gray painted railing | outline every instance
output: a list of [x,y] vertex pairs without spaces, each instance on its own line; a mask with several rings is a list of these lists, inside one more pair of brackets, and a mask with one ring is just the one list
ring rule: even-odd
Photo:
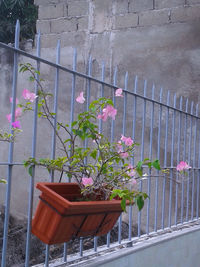
[[[135,212],[132,206],[128,208],[128,215],[129,229],[127,242],[132,241],[132,228],[133,224],[137,224],[138,228],[138,239],[143,234],[148,234],[176,225],[199,219],[199,186],[200,164],[200,118],[198,114],[198,104],[195,108],[192,101],[189,111],[189,102],[187,98],[185,102],[182,97],[171,96],[169,91],[166,97],[162,88],[157,96],[154,84],[150,89],[146,80],[142,89],[137,75],[135,78],[132,87],[128,72],[125,75],[123,90],[123,105],[119,106],[119,114],[122,113],[122,126],[118,120],[112,122],[110,126],[106,128],[110,140],[113,141],[119,133],[130,136],[137,142],[141,144],[138,152],[139,155],[137,159],[142,160],[146,157],[152,158],[159,158],[163,167],[169,169],[169,175],[165,175],[161,178],[157,172],[153,177],[150,169],[146,180],[139,181],[139,189],[147,192],[150,198],[147,201],[146,205],[142,211],[137,214],[132,214]],[[72,80],[71,90],[67,97],[71,97],[70,118],[71,123],[74,118],[75,93],[78,93],[77,84],[77,78],[81,77],[83,84],[86,88],[87,101],[86,108],[87,110],[91,96],[98,94],[99,96],[110,95],[113,99],[115,105],[117,106],[117,102],[114,95],[114,89],[118,89],[117,82],[117,68],[115,68],[113,78],[113,83],[109,83],[105,81],[105,66],[102,62],[101,73],[101,78],[97,79],[92,76],[92,58],[90,57],[88,62],[87,75],[77,71],[77,54],[75,49],[74,52],[72,70],[60,65],[60,42],[58,41],[56,56],[56,63],[51,62],[42,58],[40,54],[41,50],[40,45],[40,33],[37,37],[36,56],[30,54],[19,49],[19,38],[20,26],[18,21],[16,27],[15,46],[13,47],[0,43],[0,47],[10,51],[14,53],[13,69],[12,104],[12,122],[14,121],[15,107],[15,103],[17,92],[18,62],[19,56],[25,56],[26,60],[31,59],[35,61],[36,70],[40,70],[40,63],[45,64],[55,69],[54,91],[54,113],[57,113],[59,106],[58,98],[60,86],[60,72],[62,71],[70,75]],[[4,165],[8,167],[7,184],[5,206],[5,215],[2,258],[1,267],[6,267],[6,260],[8,237],[8,226],[10,210],[11,189],[12,181],[12,169],[14,165],[24,165],[13,161],[14,149],[14,143],[9,143],[9,155],[8,162],[1,162],[0,165]],[[31,225],[33,209],[34,185],[35,169],[30,177],[28,207],[27,233],[25,266],[28,267],[30,259]],[[180,181],[178,175],[175,171],[176,165],[182,160],[187,161],[192,167],[191,174],[186,181]],[[35,103],[32,139],[32,146],[31,157],[36,157],[37,129],[37,99]],[[52,137],[51,158],[54,159],[56,151],[56,140],[55,133],[53,130]],[[118,244],[122,242],[121,236],[122,228],[122,216],[120,216],[118,223]],[[67,251],[67,243],[64,243],[64,249],[63,262],[67,262],[68,258]],[[49,247],[47,244],[46,249],[45,266],[49,266]],[[83,244],[83,239],[80,237],[80,257],[84,255]],[[94,237],[94,253],[98,251],[98,238]],[[107,244],[105,249],[110,247],[110,233],[107,234]],[[102,132],[105,127],[100,120],[99,125],[99,131]],[[49,180],[54,182],[54,175],[52,171]],[[54,125],[56,125],[57,119],[57,114],[54,118]],[[36,83],[35,88],[36,95],[38,88]],[[134,157],[131,163],[135,163]]]

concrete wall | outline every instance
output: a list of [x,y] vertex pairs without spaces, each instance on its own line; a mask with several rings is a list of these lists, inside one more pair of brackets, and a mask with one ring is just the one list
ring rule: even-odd
[[198,226],[191,229],[186,229],[173,233],[163,235],[165,236],[160,236],[141,242],[143,243],[134,244],[132,248],[121,249],[117,251],[102,255],[97,258],[76,264],[70,266],[94,267],[98,266],[103,267],[143,267],[149,266],[150,267],[190,267],[199,266],[200,256],[199,252],[200,238],[200,230]]
[[[141,85],[144,79],[148,80],[147,92],[155,81],[157,92],[162,85],[166,96],[167,90],[195,101],[196,104],[199,100],[200,64],[200,0],[92,0],[35,0],[35,4],[39,6],[39,15],[37,23],[37,31],[41,31],[42,57],[55,62],[57,41],[61,39],[61,64],[71,68],[73,50],[76,46],[78,53],[78,59],[77,70],[86,72],[88,56],[91,54],[93,58],[93,67],[92,74],[97,77],[101,77],[101,63],[103,59],[106,65],[106,81],[112,81],[114,66],[119,68],[117,83],[118,87],[124,87],[124,75],[127,69],[129,73],[128,89],[133,90],[133,76],[139,75]],[[14,171],[11,210],[20,216],[27,214],[27,204],[29,177],[23,167],[17,166]],[[4,110],[0,115],[2,122],[6,125],[5,113],[10,113],[9,98],[11,92],[12,70],[12,55],[2,50],[0,59],[1,69],[0,83],[2,95],[1,99]],[[32,119],[25,122],[22,136],[18,140],[14,148],[18,150],[15,160],[19,161],[27,158],[31,153]],[[59,111],[62,117],[70,117],[67,112],[70,102],[70,97],[65,104],[63,94],[67,96],[71,89],[71,78],[62,73],[60,77],[60,94],[59,99],[60,107]],[[49,156],[50,150],[51,135],[47,126],[41,126],[38,139],[42,139],[45,130],[47,139],[39,145],[41,149],[38,156]],[[49,89],[54,87],[54,69],[41,65],[41,72]],[[26,77],[20,75],[18,81],[18,97],[23,87],[32,88]],[[7,161],[8,145],[3,144],[0,151],[1,161]],[[48,175],[40,170],[37,176],[37,180],[48,180]],[[0,189],[0,203],[4,203],[5,195],[5,188],[3,184]],[[77,83],[77,89],[82,88],[83,80],[79,79]],[[7,167],[1,167],[2,176],[6,176]],[[20,57],[19,62],[27,62],[27,58]],[[35,54],[35,48],[29,52]],[[22,192],[24,201],[20,201]],[[34,201],[37,202],[37,194]],[[161,213],[159,210],[159,218]]]
[[[70,66],[72,61],[70,54],[73,48],[76,47],[79,55],[77,70],[86,72],[87,62],[90,53],[93,58],[93,67],[92,74],[96,77],[101,77],[101,64],[104,60],[106,68],[106,81],[113,82],[113,77],[114,67],[118,68],[117,86],[124,87],[124,76],[127,70],[129,73],[128,90],[133,90],[134,84],[133,79],[136,74],[139,78],[139,85],[138,92],[143,94],[143,80],[147,79],[148,83],[147,88],[147,95],[151,95],[151,87],[154,82],[156,86],[156,91],[155,98],[159,96],[159,88],[162,86],[164,91],[163,102],[166,102],[168,89],[172,93],[176,93],[178,98],[182,95],[185,101],[186,96],[197,104],[200,98],[199,89],[200,77],[199,73],[200,67],[200,0],[83,0],[35,0],[35,4],[39,5],[39,15],[37,23],[37,31],[41,31],[42,53],[46,55],[54,56],[57,40],[61,39],[61,45],[64,50],[61,59],[63,65]],[[154,188],[152,191],[151,203],[150,230],[153,230],[154,218]],[[161,217],[162,189],[162,180],[159,185],[159,190],[158,221]],[[138,136],[141,122],[142,109],[137,109],[138,123]],[[154,136],[154,140],[153,155],[157,151],[155,129]],[[145,207],[141,222],[145,225],[146,221]],[[172,206],[172,213],[174,214],[175,201],[173,193]],[[168,193],[166,193],[166,215],[168,210]],[[116,123],[116,129],[122,129],[121,123]],[[146,134],[146,149],[150,143]],[[127,117],[127,125],[133,121]],[[171,96],[171,105],[173,102],[172,95]],[[144,183],[144,191],[147,187]],[[172,214],[172,222],[175,218]],[[129,128],[127,135],[131,132]],[[163,130],[163,141],[164,139],[164,128]],[[136,215],[134,219],[137,224]],[[147,123],[149,117],[147,113]],[[136,140],[140,143],[140,139]],[[180,209],[180,201],[178,206]]]
[[[57,40],[60,39],[62,47],[77,47],[79,52],[83,54],[85,61],[90,53],[100,65],[103,59],[111,76],[112,75],[114,67],[118,65],[119,71],[118,85],[123,86],[124,82],[123,76],[126,70],[129,70],[130,84],[132,88],[132,77],[136,74],[143,79],[147,79],[151,85],[154,81],[157,87],[163,86],[165,91],[169,90],[178,94],[188,97],[193,100],[199,101],[199,85],[200,45],[200,0],[116,0],[112,1],[108,0],[76,0],[72,1],[66,0],[35,0],[35,4],[39,5],[39,18],[37,24],[37,31],[40,31],[42,35],[42,47],[47,48],[55,48]],[[68,61],[66,56],[65,65]]]

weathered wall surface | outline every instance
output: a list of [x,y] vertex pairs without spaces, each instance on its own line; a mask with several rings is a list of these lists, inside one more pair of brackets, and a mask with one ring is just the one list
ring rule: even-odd
[[[124,74],[128,69],[129,75],[128,89],[132,90],[134,86],[133,78],[136,74],[140,79],[140,91],[143,87],[142,84],[144,79],[148,80],[147,92],[151,89],[153,82],[155,82],[157,93],[162,85],[166,96],[167,89],[178,96],[183,95],[196,103],[199,101],[200,65],[200,0],[71,0],[35,0],[35,4],[39,6],[39,17],[37,23],[37,31],[41,33],[41,42],[42,46],[41,57],[55,61],[57,40],[61,40],[61,64],[71,67],[72,61],[73,48],[77,47],[78,57],[77,71],[86,72],[87,62],[90,53],[93,58],[93,76],[101,77],[100,67],[103,60],[106,65],[106,81],[112,81],[114,67],[118,66],[118,78],[117,85],[124,88]],[[29,178],[23,167],[14,167],[13,190],[12,211],[19,215],[27,213],[28,184]],[[11,61],[9,53],[2,51],[0,59],[2,73],[0,77],[2,92],[1,102],[6,114],[10,112],[9,99],[11,92]],[[16,145],[19,150],[20,157],[16,157],[16,161],[22,160],[31,155],[31,144],[32,120],[24,123],[23,135]],[[71,91],[71,78],[61,72],[60,79],[60,85],[61,89],[59,103],[64,103],[63,95],[66,94],[66,84]],[[47,139],[51,141],[51,134],[45,125],[38,133],[38,139],[42,138],[45,130],[47,134],[46,143],[42,143],[41,148],[45,156],[49,155],[50,147],[47,143]],[[53,88],[55,70],[42,65],[41,70],[45,79],[49,81],[48,88]],[[24,87],[31,88],[31,86],[21,75],[18,80],[18,89],[22,90]],[[7,145],[0,152],[1,160],[7,160]],[[63,117],[67,116],[67,107],[63,104],[59,111]],[[4,201],[4,194],[3,185],[0,190],[0,203]],[[1,119],[6,125],[5,112],[0,114]],[[79,79],[77,88],[82,89],[83,80]],[[44,172],[40,172],[36,179],[40,180]],[[21,57],[19,61],[27,62],[27,59]],[[6,168],[2,167],[3,175],[6,175]],[[21,192],[25,194],[21,202]],[[67,99],[68,108],[71,100]],[[35,48],[30,52],[35,54]],[[151,222],[155,219],[152,215]]]
[[[165,91],[170,90],[193,100],[199,100],[199,96],[198,92],[199,88],[200,44],[200,0],[88,0],[76,0],[72,1],[66,0],[35,0],[35,4],[39,5],[39,18],[37,24],[37,30],[41,32],[42,36],[42,47],[47,48],[55,48],[58,39],[60,39],[62,47],[77,47],[79,52],[83,54],[86,61],[90,53],[99,64],[104,60],[111,75],[115,66],[119,67],[119,77],[118,82],[119,86],[123,86],[123,75],[128,69],[130,80],[130,88],[132,85],[132,77],[136,74],[143,79],[147,79],[150,83],[155,82],[157,87],[163,87]],[[65,60],[67,63],[67,56]]]
[[[161,86],[164,91],[163,101],[166,102],[167,94],[168,89],[172,93],[176,93],[178,98],[181,95],[196,103],[200,100],[199,90],[200,74],[199,76],[200,64],[200,0],[83,0],[34,0],[39,7],[39,16],[37,24],[37,31],[41,31],[41,37],[43,52],[50,51],[55,51],[55,47],[58,39],[61,39],[61,46],[67,51],[72,51],[73,46],[77,48],[78,52],[82,57],[79,61],[78,69],[83,69],[87,67],[87,60],[90,54],[94,57],[93,64],[93,75],[100,78],[100,65],[103,60],[106,65],[106,80],[112,82],[114,68],[118,67],[118,74],[117,85],[124,88],[124,75],[127,70],[129,74],[128,90],[133,90],[134,84],[133,79],[136,74],[140,78],[138,91],[142,94],[144,78],[148,80],[147,93],[150,95],[152,85],[155,81],[157,97]],[[67,55],[62,57],[62,64],[67,65],[72,61]],[[154,201],[152,198],[150,224],[153,225],[153,212]],[[158,217],[161,218],[161,206],[162,198],[160,195]],[[159,188],[159,192],[162,192],[162,182],[160,182]],[[121,124],[116,124],[117,129],[121,129]],[[142,220],[145,222],[146,218],[144,213]],[[173,104],[172,95],[171,96],[171,104]],[[156,135],[153,142],[156,143]],[[157,149],[155,144],[153,151]],[[151,195],[155,196],[153,190]],[[143,110],[138,110],[141,114]]]

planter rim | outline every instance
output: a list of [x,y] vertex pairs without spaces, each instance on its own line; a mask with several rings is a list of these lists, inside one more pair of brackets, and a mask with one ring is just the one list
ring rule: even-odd
[[[58,203],[62,203],[63,206],[69,208],[67,207],[75,208],[80,206],[80,202],[81,204],[81,205],[90,207],[94,205],[97,206],[102,207],[102,205],[107,204],[108,206],[108,202],[111,206],[115,205],[118,206],[121,202],[121,200],[108,200],[90,201],[71,201],[63,197],[49,187],[53,185],[61,187],[63,186],[70,185],[75,187],[79,187],[77,183],[58,183],[44,182],[40,182],[38,183],[37,183],[36,187],[45,194],[49,196],[49,195],[53,195]],[[98,207],[97,208],[98,210]]]

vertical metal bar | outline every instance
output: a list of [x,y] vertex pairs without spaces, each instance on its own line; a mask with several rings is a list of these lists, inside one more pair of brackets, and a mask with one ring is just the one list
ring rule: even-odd
[[49,254],[50,246],[48,245],[46,245],[45,256],[45,265],[43,266],[48,267],[49,265]]
[[110,232],[108,232],[107,237],[107,246],[109,249],[110,245]]
[[[72,74],[72,81],[71,96],[71,102],[70,117],[70,132],[72,132],[72,130],[71,125],[74,120],[74,110],[75,94],[75,90],[76,86],[75,88],[76,82],[76,75],[74,74]],[[77,51],[78,50],[74,49],[73,60],[73,71],[76,71],[77,65]]]
[[121,228],[122,222],[122,217],[121,214],[118,220],[118,243],[121,244],[121,240],[122,226]]
[[[157,158],[160,159],[160,150],[161,134],[161,129],[162,113],[162,87],[160,90],[160,109],[159,116],[158,133],[157,150]],[[157,230],[157,219],[158,215],[157,217],[158,205],[158,177],[156,177],[156,183],[155,187],[156,185],[155,196],[155,211],[154,228],[155,233]],[[157,171],[157,175],[159,175],[159,171]]]
[[125,77],[125,83],[124,94],[124,98],[123,113],[123,123],[122,134],[125,135],[126,129],[126,115],[127,99],[127,94],[126,90],[127,92],[128,78],[128,72],[126,72]]
[[[111,122],[111,144],[114,140],[114,133],[115,123],[113,119]],[[113,78],[113,86],[116,86],[117,82],[117,73],[118,71],[116,66],[115,68]],[[107,235],[107,247],[110,247],[110,231]],[[113,100],[112,98],[113,102],[115,108],[115,92],[113,89]]]
[[[172,206],[172,196],[173,176],[173,169],[172,169],[174,161],[174,147],[175,131],[175,124],[176,110],[175,112],[176,104],[176,94],[174,94],[173,106],[174,108],[172,120],[172,129],[171,146],[171,158],[170,179],[170,183],[169,200],[169,211],[168,216],[169,220],[168,223],[168,227],[171,227],[171,222]],[[176,218],[176,215],[175,216]]]
[[[87,91],[86,100],[87,98],[86,103],[86,111],[90,110],[89,109],[90,102],[91,88],[91,80],[87,78]],[[92,70],[92,58],[90,55],[88,65],[88,76],[91,76]],[[88,146],[88,139],[85,139],[84,146],[85,150]],[[85,165],[87,162],[87,158],[84,158]]]
[[[125,75],[125,79],[124,83],[125,81],[124,92],[124,96],[123,113],[123,121],[122,130],[122,134],[125,135],[126,131],[126,115],[127,99],[127,94],[128,78],[128,73],[127,71]],[[119,219],[118,222],[118,240],[119,244],[121,244],[121,240],[122,224],[122,214],[121,214]]]
[[[195,186],[195,172],[194,168],[196,167],[196,147],[197,143],[196,145],[197,137],[197,120],[195,117],[194,133],[194,141],[193,158],[193,168],[192,172],[193,176],[192,181],[192,205],[191,210],[192,208],[191,213],[191,220],[193,220],[194,216],[194,202]],[[197,114],[198,106],[197,104],[196,109],[196,111],[195,115],[198,116]]]
[[[102,63],[102,67],[101,80],[104,81],[105,77],[105,65],[103,61]],[[101,84],[101,89],[100,96],[101,98],[104,97],[104,86],[105,85]],[[102,133],[102,120],[99,120],[99,133]]]
[[[180,112],[179,111],[178,124],[178,133],[177,150],[177,161],[179,164],[180,158],[180,142],[181,138],[182,120],[181,121],[182,115],[181,117],[182,113]],[[175,202],[175,225],[177,225],[178,213],[178,184],[179,186],[178,181],[179,181],[178,172],[176,172],[176,185]],[[180,99],[179,109],[182,110],[182,96]]]
[[80,249],[79,254],[81,258],[83,255],[83,239],[84,238],[80,237]]
[[132,236],[132,214],[133,210],[132,212],[133,208],[132,205],[129,205],[129,226],[128,239],[131,240]]
[[[30,175],[29,193],[28,212],[28,217],[27,232],[26,251],[25,267],[29,267],[30,250],[31,234],[31,226],[33,207],[33,202],[34,186],[35,166],[33,166],[32,175],[31,177]],[[38,104],[38,98],[36,98],[34,108],[34,116],[32,140],[32,153],[31,157],[34,158],[35,158],[36,154],[36,150],[37,132],[37,124]],[[38,34],[37,43],[37,56],[40,57],[40,50],[41,52],[40,43],[40,33]],[[36,82],[35,87],[35,93],[37,96],[38,92],[38,85]],[[39,72],[40,68],[40,63],[41,62],[37,61],[37,69]],[[37,74],[36,73],[36,77],[37,81],[39,79],[39,75]]]
[[[146,230],[147,236],[149,233],[149,226],[150,208],[151,190],[151,169],[149,169],[149,174],[147,188],[148,186],[147,193],[149,197],[147,200],[147,217]],[[151,109],[151,116],[150,129],[149,146],[149,159],[152,160],[152,150],[153,134],[154,116],[154,103],[152,100]],[[153,85],[152,90],[152,95],[151,97],[153,101],[154,99],[154,97],[155,85]]]
[[63,261],[66,262],[67,262],[67,255],[68,243],[66,242],[65,241],[64,246],[63,257]]
[[[56,138],[57,120],[57,114],[58,98],[59,80],[59,70],[60,69],[56,68],[55,82],[54,93],[54,116],[53,127],[52,144],[51,155],[51,159],[55,159],[56,145]],[[56,59],[56,64],[60,64],[60,39],[57,44]],[[54,171],[51,171],[50,178],[51,182],[54,182]]]
[[[184,126],[184,132],[183,139],[184,137],[183,144],[183,161],[185,161],[186,155],[186,142],[187,126],[187,114],[186,115],[185,113]],[[181,223],[183,223],[183,219],[184,205],[184,194],[185,194],[184,192],[185,188],[184,190],[185,184],[184,186],[184,181],[182,181],[182,186],[181,201]],[[188,99],[186,99],[186,105],[185,110],[186,114],[188,111]]]
[[[164,155],[164,168],[168,167],[167,166],[167,157],[168,141],[168,130],[169,114],[169,105],[170,97],[170,93],[168,90],[167,101],[167,108],[166,121],[165,134],[165,138]],[[166,183],[166,178],[165,174],[163,178],[163,182],[162,199],[162,215],[161,226],[163,230],[164,228],[165,212],[165,199]]]
[[[101,78],[102,82],[104,81],[105,77],[105,65],[103,61],[102,63],[102,67]],[[94,237],[94,250],[96,253],[98,246],[98,237]],[[101,88],[100,97],[103,97],[104,95],[104,86],[105,85],[101,84]],[[99,120],[99,133],[102,133],[102,120]],[[108,239],[108,234],[107,237]]]
[[[190,130],[189,137],[188,152],[188,163],[190,166],[191,162],[191,145],[192,139],[191,141],[192,137],[192,116],[190,116]],[[188,174],[187,185],[187,194],[186,209],[186,221],[188,221],[189,213],[189,204],[190,188],[190,177]],[[193,101],[191,104],[191,114],[193,114]]]
[[96,235],[94,238],[94,251],[97,252],[98,242],[98,237]]
[[[6,191],[5,209],[4,228],[3,241],[2,256],[2,260],[1,267],[5,267],[6,265],[6,254],[7,250],[8,232],[9,223],[10,207],[11,193],[12,173],[12,167],[13,158],[14,144],[12,141],[9,145],[8,167],[8,177]],[[18,56],[17,52],[14,52],[13,72],[12,91],[12,99],[11,118],[11,122],[10,131],[13,135],[12,124],[15,120],[16,97],[17,86],[18,68]],[[15,31],[15,48],[19,49],[19,41],[20,27],[19,20],[17,20]]]
[[[199,216],[199,189],[200,181],[199,183],[200,175],[200,126],[199,119],[198,117],[199,131],[198,129],[199,134],[198,147],[198,162],[197,164],[198,168],[197,173],[198,171],[197,178],[197,192],[196,207],[196,217],[198,220]],[[197,110],[197,117],[198,115],[198,108]]]
[[[92,80],[88,79],[87,84],[87,95],[86,108],[87,112],[89,109],[90,100],[91,90],[91,81]],[[88,65],[88,76],[91,76],[92,72],[92,58],[90,55]]]
[[[74,110],[75,94],[75,89],[76,79],[76,75],[74,74],[72,74],[72,81],[71,96],[71,100],[70,117],[70,133],[72,133],[72,123],[74,120]],[[77,61],[77,51],[78,50],[74,49],[73,54],[73,67],[72,65],[73,71],[76,71]],[[64,249],[63,253],[64,261],[65,263],[67,260],[67,243],[64,243]],[[68,177],[68,181],[71,182],[71,178]],[[71,150],[70,152],[70,157],[71,155]]]
[[[184,201],[184,194],[185,188],[184,181],[182,181],[181,186],[181,223],[183,223],[183,217]],[[177,163],[179,163],[180,159],[180,148],[177,155]],[[180,109],[182,112],[182,96],[180,99]],[[183,128],[181,126],[182,126],[181,115],[182,113],[180,112],[180,128]],[[179,142],[178,148],[180,147],[180,143]],[[181,135],[181,129],[180,130],[180,137]],[[185,122],[184,125],[185,127]],[[184,135],[185,137],[185,132]],[[184,157],[184,154],[183,155]],[[177,175],[178,177],[178,174]]]
[[[132,135],[132,139],[135,140],[136,122],[136,118],[137,106],[137,96],[136,98],[137,90],[138,82],[138,78],[139,77],[135,76],[134,89],[134,95],[135,93],[133,100],[133,122]],[[132,161],[132,165],[134,165],[134,154],[131,160]]]
[[[186,158],[186,143],[187,139],[186,141],[187,137],[187,117],[188,119],[187,114],[185,114],[184,129],[184,139],[183,154],[183,159],[185,162]],[[188,99],[186,99],[186,103],[185,112],[188,113]]]
[[[144,138],[145,130],[146,114],[146,101],[147,100],[143,99],[144,103],[143,101],[143,112],[142,125],[142,129],[141,146],[141,161],[143,161],[144,157]],[[141,233],[141,211],[139,211],[138,214],[138,237],[140,237]],[[146,96],[147,82],[145,79],[144,84],[144,92],[143,94],[145,98]],[[143,185],[142,180],[140,180],[139,185],[139,191],[143,192],[142,191],[142,189]]]
[[[114,134],[115,122],[113,119],[111,122],[111,144],[114,140]],[[117,74],[118,70],[117,72],[117,67],[115,67],[113,79],[113,85],[116,86],[117,82]],[[113,89],[113,100],[114,108],[116,103],[115,98],[115,92]]]
[[[137,99],[135,94],[133,97],[133,119],[132,136],[133,141],[135,138],[136,120],[136,113]],[[131,240],[132,236],[132,222],[133,210],[133,206],[129,206],[129,240]],[[136,75],[134,83],[134,92],[136,95],[137,91],[137,87],[138,79]],[[131,161],[132,165],[134,165],[134,151],[133,154],[133,158],[132,156]]]
[[[189,145],[188,151],[189,155],[188,154],[189,158],[188,160],[189,162],[190,167],[192,165],[191,154],[192,138],[192,126],[193,118],[194,117],[190,116],[190,128]],[[194,196],[193,198],[194,190],[194,177],[193,175],[192,182],[192,190],[191,194],[192,192],[191,198],[192,196],[191,203],[192,201],[191,206],[191,215],[193,218],[193,213],[192,213],[193,211],[192,210],[194,206]],[[191,106],[190,114],[193,115],[193,112],[194,104],[192,101]],[[187,187],[190,187],[190,177],[188,174],[188,184],[189,186]],[[189,196],[188,198],[188,210],[189,212]],[[189,213],[188,212],[188,217],[189,217]]]

